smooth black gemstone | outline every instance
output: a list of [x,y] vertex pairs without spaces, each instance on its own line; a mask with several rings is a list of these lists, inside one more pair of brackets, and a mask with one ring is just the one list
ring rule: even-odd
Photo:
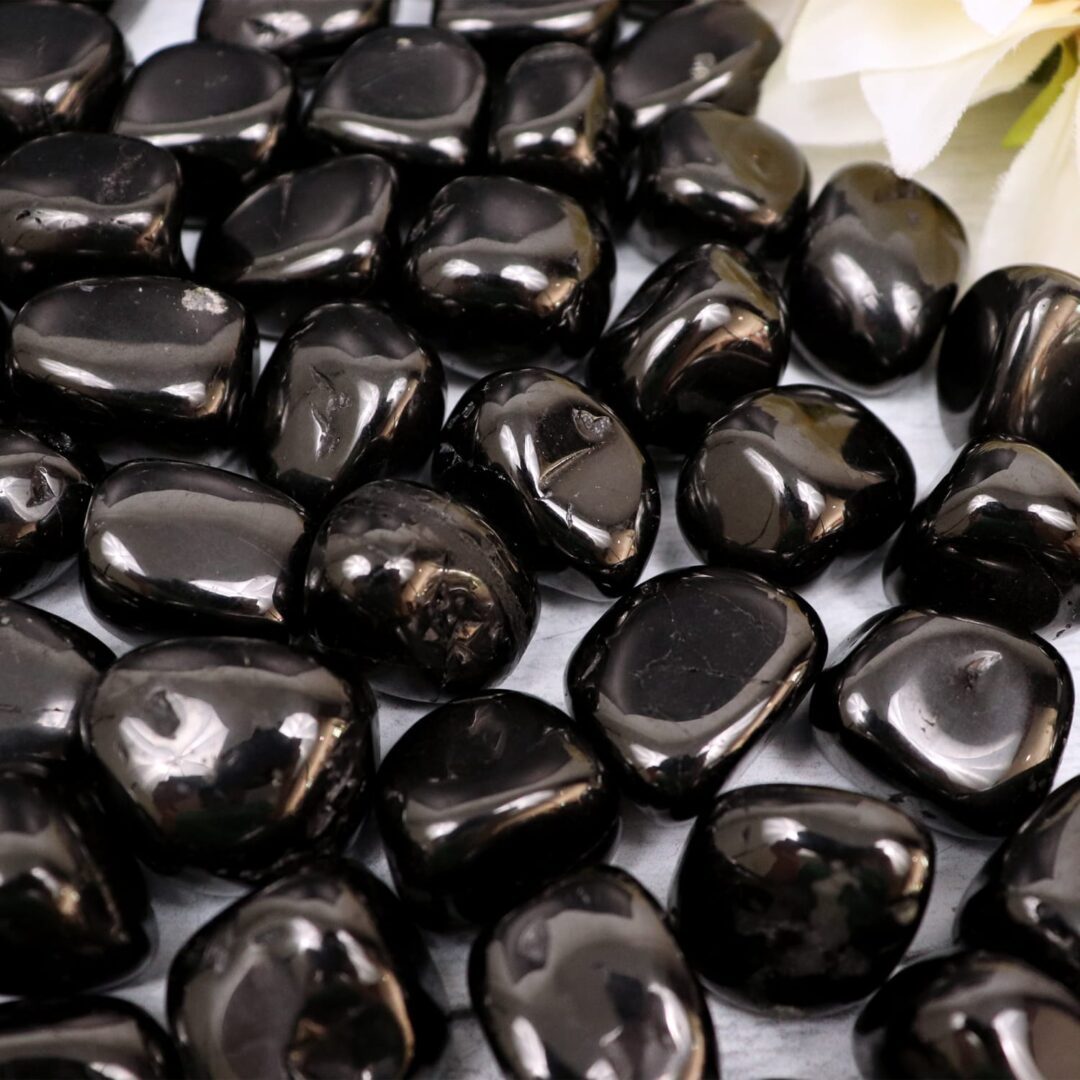
[[478,137],[487,84],[483,60],[461,35],[433,27],[403,26],[375,30],[353,45],[326,75],[315,94],[305,121],[308,133],[344,152],[371,152],[389,158],[411,177],[434,175],[439,182],[464,170],[476,157],[480,147]]
[[252,380],[255,330],[240,303],[215,291],[178,278],[137,276],[88,279],[55,287],[32,298],[17,315],[5,364],[18,414],[102,440],[121,438],[191,451],[236,441]]
[[534,363],[565,370],[585,356],[601,335],[610,310],[615,263],[613,247],[607,232],[572,198],[512,177],[462,177],[442,188],[412,232],[407,246],[404,271],[417,323],[464,369],[481,373]]
[[623,200],[625,166],[619,147],[619,129],[606,74],[589,52],[576,44],[553,43],[529,49],[516,61],[496,89],[489,122],[489,159],[494,169],[564,191],[597,208],[617,208]]
[[809,206],[810,171],[803,153],[781,133],[758,120],[706,104],[677,108],[645,133],[641,147],[639,179],[633,202],[634,224],[631,235],[637,247],[659,262],[690,245],[712,240],[754,253],[766,259],[785,258],[801,237]]
[[762,78],[779,53],[780,43],[770,23],[744,0],[710,0],[668,11],[618,48],[610,69],[614,95],[626,126],[639,132],[682,104],[704,101],[738,113],[751,113],[756,105]]
[[125,52],[122,36],[109,19],[80,5],[21,0],[0,3],[0,152],[38,136],[64,131],[99,128],[106,124],[122,81]]
[[135,140],[106,134],[67,133],[31,141],[0,160],[0,300],[13,308],[48,286],[91,276],[178,272],[184,264],[179,248],[181,219],[179,167],[170,152]]
[[934,848],[929,833],[897,807],[858,793],[805,785],[773,784],[726,791],[698,820],[687,841],[672,888],[671,903],[680,938],[690,960],[711,988],[734,1005],[762,1012],[817,1012],[844,1007],[874,991],[902,958],[921,921],[933,878]]
[[279,335],[315,306],[335,300],[359,299],[379,291],[394,271],[398,246],[397,184],[393,166],[369,154],[338,159],[276,178],[253,193],[220,224],[208,226],[201,236],[196,262],[197,275],[239,298],[256,317],[264,334]]
[[84,776],[54,777],[29,764],[0,768],[0,958],[0,994],[27,996],[58,996],[125,979],[143,966],[155,946],[154,921],[142,876],[133,857],[105,817]]
[[705,563],[739,566],[785,584],[803,584],[823,573],[838,557],[864,555],[879,549],[904,522],[915,499],[915,471],[906,450],[885,424],[855,399],[822,386],[786,386],[744,399],[710,429],[702,444],[685,464],[678,484],[677,515],[686,540]]
[[550,1080],[572,1077],[678,1078],[696,1080],[719,1076],[719,1060],[710,1017],[700,989],[656,901],[633,877],[613,867],[590,867],[563,879],[503,918],[476,941],[470,959],[471,999],[505,1075]]
[[884,569],[886,591],[895,602],[984,619],[1017,629],[1040,631],[1057,637],[1075,627],[1080,601],[1080,553],[1074,539],[1080,527],[1080,487],[1048,454],[1019,439],[977,440],[963,450],[943,479],[915,509],[890,550]]
[[618,794],[610,777],[568,716],[535,697],[508,691],[496,691],[444,704],[414,724],[393,747],[379,769],[376,806],[379,827],[399,894],[422,924],[439,929],[487,923],[560,876],[603,857],[618,832]]
[[363,683],[350,684],[310,657],[279,643],[237,638],[193,638],[147,645],[125,655],[105,674],[83,721],[86,745],[109,779],[106,795],[112,813],[142,861],[165,873],[192,871],[240,881],[263,881],[306,856],[338,853],[355,835],[367,806],[368,789],[374,774],[374,698]]
[[169,972],[168,1015],[190,1075],[226,1080],[289,1080],[340,1077],[406,1077],[437,1059],[446,1039],[446,1027],[426,950],[389,890],[363,868],[341,861],[313,864],[237,902],[200,931],[181,949]]
[[755,263],[735,251],[714,243],[683,251],[655,270],[644,282],[597,345],[589,361],[588,384],[646,442],[686,453],[696,448],[710,425],[746,394],[776,386],[788,360],[789,340],[785,302],[775,281]]
[[253,47],[273,53],[302,73],[314,72],[325,68],[359,37],[386,22],[390,13],[390,0],[203,0],[199,16],[197,33],[199,38]]
[[445,406],[445,381],[440,360],[391,314],[361,302],[322,306],[301,320],[278,344],[257,386],[250,451],[256,474],[314,512],[325,511],[360,484],[392,474],[417,470],[426,462],[437,442]]
[[515,666],[533,634],[540,609],[536,583],[506,543],[484,519],[460,502],[422,485],[398,480],[380,480],[364,485],[334,508],[315,538],[306,581],[307,624],[316,641],[326,649],[342,654],[380,689],[409,698],[431,701],[477,691],[504,679]]
[[114,121],[114,131],[170,149],[177,156],[184,174],[184,202],[190,212],[217,216],[231,209],[246,191],[267,176],[287,132],[295,109],[293,81],[289,71],[276,57],[255,48],[207,41],[190,41],[163,49],[143,61],[130,77]]
[[654,577],[614,604],[585,636],[570,659],[567,674],[568,702],[576,720],[594,735],[632,798],[683,819],[705,808],[741,757],[767,730],[792,714],[810,687],[823,662],[827,646],[824,630],[812,609],[797,596],[737,569],[687,568]]
[[258,482],[221,469],[179,461],[147,460],[128,463],[111,472],[96,490],[86,518],[81,580],[87,601],[100,616],[123,627],[152,632],[217,632],[285,636],[300,610],[302,561],[306,552],[306,515],[291,499]]
[[980,1080],[991,1077],[1012,1080],[1069,1076],[1080,1056],[1080,1001],[1067,989],[1020,961],[982,951],[940,955],[911,964],[891,979],[862,1010],[854,1031],[855,1058],[862,1076],[875,1080]]
[[950,208],[928,189],[880,164],[858,164],[836,172],[813,204],[802,240],[788,265],[787,286],[793,330],[808,359],[835,377],[864,391],[887,391],[927,363],[956,298],[967,255],[967,244],[963,226]]
[[48,1002],[10,1002],[0,1006],[0,1079],[5,1080],[178,1080],[182,1072],[175,1046],[155,1020],[138,1007],[122,999],[87,996]]
[[112,652],[85,630],[55,615],[12,600],[0,600],[0,656],[4,657],[4,678],[0,682],[0,760],[7,762],[31,759],[44,763],[70,763],[81,749],[79,722],[101,674],[114,659]]
[[1080,471],[1080,451],[1075,436],[1075,418],[1080,408],[1080,384],[1073,376],[1080,359],[1080,279],[1061,271],[1035,266],[1019,266],[993,271],[982,278],[966,293],[947,323],[937,368],[939,400],[945,429],[958,445],[970,438],[1007,435],[1021,437],[1041,447],[1072,472]]
[[1013,830],[1040,805],[1050,790],[1071,723],[1074,693],[1068,666],[1056,650],[1034,635],[1017,634],[989,624],[915,609],[892,609],[862,626],[816,683],[810,715],[823,749],[837,767],[867,789],[920,813],[932,826],[1000,836]]
[[23,596],[41,589],[58,578],[73,563],[81,547],[82,524],[102,466],[96,457],[64,436],[0,426],[0,596]]
[[969,889],[957,920],[957,934],[967,945],[996,949],[1027,960],[1080,994],[1080,865],[1080,777],[1073,777],[1049,796],[1041,808],[1000,846]]
[[531,368],[493,374],[473,386],[459,401],[447,422],[433,465],[435,482],[480,510],[527,563],[550,576],[556,586],[591,597],[622,595],[636,584],[652,549],[660,521],[660,498],[654,466],[616,415],[571,380],[542,369]]

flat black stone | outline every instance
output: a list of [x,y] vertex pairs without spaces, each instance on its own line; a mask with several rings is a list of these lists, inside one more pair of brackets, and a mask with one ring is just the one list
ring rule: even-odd
[[506,916],[482,934],[473,947],[470,965],[470,995],[493,1050],[506,1075],[556,1080],[567,1076],[668,1077],[702,1080],[719,1076],[719,1058],[709,1014],[701,991],[656,901],[633,877],[614,867],[591,867],[566,877]]
[[482,512],[522,558],[559,588],[592,597],[622,595],[636,584],[652,550],[660,519],[660,499],[655,469],[619,419],[574,381],[541,369],[532,368],[494,374],[475,384],[460,400],[449,417],[432,465],[435,482]]
[[929,896],[934,866],[934,845],[929,833],[897,807],[857,793],[807,785],[774,784],[740,788],[724,793],[696,823],[682,855],[672,889],[671,904],[680,939],[692,964],[710,987],[730,1003],[758,1012],[818,1013],[847,1006],[874,991],[903,957],[920,923]]

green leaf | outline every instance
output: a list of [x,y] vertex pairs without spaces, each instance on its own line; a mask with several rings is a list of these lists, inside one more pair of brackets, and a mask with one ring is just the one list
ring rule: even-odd
[[1058,59],[1053,75],[1042,89],[1007,132],[1002,145],[1008,149],[1019,149],[1028,142],[1041,122],[1053,106],[1069,81],[1078,70],[1078,66],[1075,37],[1057,47]]

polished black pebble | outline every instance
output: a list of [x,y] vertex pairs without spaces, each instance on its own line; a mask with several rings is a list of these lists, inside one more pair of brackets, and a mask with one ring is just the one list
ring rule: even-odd
[[4,676],[0,683],[0,762],[32,759],[44,763],[71,764],[81,750],[79,721],[102,673],[114,659],[112,652],[85,630],[56,615],[13,600],[0,600],[0,654],[4,659]]
[[846,383],[865,391],[886,392],[927,363],[953,306],[968,254],[964,228],[949,206],[921,184],[898,176],[884,164],[859,164],[846,167],[833,175],[813,205],[803,237],[788,266],[787,289],[793,331],[809,361]]
[[120,626],[147,632],[224,632],[285,637],[300,614],[302,561],[306,552],[306,514],[291,499],[258,482],[221,469],[179,461],[145,460],[130,462],[112,471],[96,490],[87,514],[81,572],[84,594],[92,609],[101,617]]
[[1050,790],[1071,724],[1075,691],[1066,662],[1055,649],[1032,634],[1016,634],[991,624],[902,607],[881,614],[859,629],[818,680],[812,696],[811,719],[825,754],[864,789],[918,812],[931,825],[988,835],[1008,834],[1038,808]]
[[875,991],[902,958],[919,926],[930,892],[934,863],[934,845],[929,833],[897,807],[858,793],[796,784],[770,784],[726,791],[698,820],[689,836],[672,886],[671,905],[679,935],[689,959],[710,988],[735,1005],[758,1012],[811,1013],[843,1008]]
[[364,303],[341,303],[322,306],[301,319],[279,343],[260,379],[254,403],[250,451],[251,464],[260,477],[316,513],[324,512],[349,492],[368,481],[419,469],[427,460],[438,441],[445,405],[445,380],[438,356],[419,342],[412,331],[390,313]]
[[88,996],[43,1002],[11,1002],[0,1005],[0,1080],[175,1080],[182,1075],[177,1051],[169,1036],[145,1011],[122,999]]
[[462,36],[436,27],[402,26],[375,30],[353,45],[329,71],[317,89],[306,116],[307,134],[343,152],[366,152],[379,154],[398,164],[404,180],[429,181],[438,186],[474,163],[480,150],[480,127],[487,86],[484,63]]
[[860,1071],[867,1080],[979,1080],[992,1077],[1002,1080],[1030,1080],[1069,1077],[1080,1054],[1080,1001],[1064,987],[1020,961],[982,951],[939,955],[911,964],[892,978],[871,1000],[857,1018],[854,1035],[855,1058]]
[[83,776],[74,771],[68,778],[47,774],[37,766],[5,764],[0,773],[0,994],[52,998],[116,982],[134,974],[148,959],[156,943],[153,914],[138,865],[109,822]]
[[613,91],[626,128],[640,132],[682,104],[705,101],[735,112],[751,113],[756,105],[762,78],[779,53],[780,43],[770,23],[744,0],[710,0],[668,10],[619,47],[614,55],[610,69]]
[[631,237],[638,248],[659,262],[690,245],[712,240],[757,254],[764,259],[778,260],[787,256],[801,238],[809,206],[810,171],[803,153],[783,134],[760,121],[708,104],[681,107],[668,114],[643,135],[640,157],[639,178],[632,205],[634,220]]
[[1080,356],[1080,278],[1040,266],[1015,266],[986,274],[964,296],[948,321],[937,367],[938,393],[944,427],[957,445],[971,438],[999,435],[1019,436],[1043,448],[1070,471],[1080,470],[1080,448],[1076,445],[1074,421],[1080,406],[1080,382],[1074,375]]
[[719,1058],[710,1017],[702,993],[656,901],[632,876],[613,867],[590,867],[560,880],[486,930],[472,948],[469,976],[472,1001],[497,1058],[507,1076],[554,1080],[571,1077],[701,1080],[719,1077]]
[[1074,540],[1080,527],[1080,487],[1051,457],[1022,439],[975,440],[962,451],[945,476],[913,512],[889,552],[884,569],[886,591],[893,601],[983,619],[1010,627],[1059,636],[1075,627],[1080,596],[1080,553]]
[[390,891],[366,870],[343,861],[314,863],[263,888],[226,909],[183,946],[169,972],[167,1010],[188,1074],[224,1080],[289,1080],[340,1077],[407,1077],[436,1061],[446,1040],[446,1024],[439,1001],[441,995],[424,946]]
[[405,253],[404,272],[408,302],[418,325],[462,368],[479,373],[532,363],[565,370],[585,356],[600,337],[610,310],[615,263],[613,247],[608,233],[572,198],[512,177],[460,177],[442,189],[411,233]]
[[810,688],[824,660],[827,645],[824,631],[813,609],[795,595],[745,572],[700,567],[673,571],[651,579],[615,603],[587,633],[571,657],[567,671],[568,702],[575,719],[594,736],[631,798],[681,818],[692,817],[706,807],[739,760],[768,730],[790,716]]
[[208,41],[190,41],[164,48],[143,61],[131,75],[114,120],[114,131],[169,149],[178,158],[184,174],[184,203],[189,212],[214,218],[231,210],[244,193],[268,175],[288,133],[295,109],[294,84],[288,68],[274,56],[254,48]]
[[774,387],[786,367],[789,349],[786,307],[777,283],[755,261],[719,244],[707,244],[681,251],[649,275],[598,343],[589,360],[588,385],[616,411],[642,441],[685,453],[695,449],[711,424],[727,413],[733,403],[746,394]]
[[55,284],[91,276],[178,272],[184,265],[179,246],[181,221],[180,170],[171,153],[136,140],[98,133],[67,133],[35,140],[20,147],[0,161],[0,300],[14,309],[39,290]]
[[201,235],[196,261],[196,276],[237,297],[255,316],[263,333],[278,336],[314,307],[335,300],[359,299],[379,292],[393,276],[398,254],[397,183],[393,166],[370,154],[336,159],[314,167],[279,176],[251,194],[223,222],[210,225]]
[[636,19],[644,21],[656,18],[688,3],[695,2],[700,2],[700,0],[623,0],[623,9],[627,18]]
[[305,654],[279,643],[239,638],[190,638],[151,644],[124,655],[105,675],[82,722],[87,748],[109,780],[104,793],[111,813],[142,861],[163,873],[191,872],[241,881],[265,881],[304,857],[341,852],[360,827],[374,774],[374,697],[362,682],[350,683]]
[[603,857],[617,835],[619,796],[612,779],[568,716],[537,698],[512,691],[494,691],[444,704],[412,725],[391,750],[379,769],[375,807],[380,831],[399,894],[421,924],[438,929],[488,923],[556,878]]
[[87,279],[55,287],[32,298],[15,318],[5,367],[18,415],[79,432],[98,441],[121,439],[191,452],[240,441],[241,423],[253,380],[255,328],[238,302],[221,293],[180,278],[136,276]]
[[689,545],[706,564],[739,566],[786,584],[801,585],[820,575],[839,558],[864,556],[883,546],[909,515],[915,496],[915,472],[907,451],[884,423],[852,397],[826,387],[799,385],[764,391],[742,400],[710,429],[703,442],[687,460],[679,480],[677,499],[678,522]]
[[366,675],[379,689],[411,699],[437,700],[477,691],[503,679],[514,668],[533,634],[539,614],[539,597],[535,581],[508,545],[483,518],[458,501],[422,485],[398,480],[381,480],[364,485],[334,508],[316,535],[306,579],[307,626],[317,642]]
[[37,591],[52,583],[71,566],[80,551],[83,520],[102,467],[97,457],[63,435],[28,428],[0,427],[0,596],[23,596]]
[[561,190],[598,209],[618,209],[624,200],[625,166],[619,143],[619,129],[606,74],[588,50],[571,43],[552,43],[528,49],[512,66],[495,90],[489,122],[489,160],[494,169]]
[[475,384],[460,400],[446,423],[433,463],[434,482],[481,511],[522,559],[561,589],[591,597],[622,595],[636,584],[652,549],[660,521],[660,499],[655,468],[616,415],[572,380],[537,367],[494,374]]
[[80,5],[24,0],[10,0],[0,4],[0,152],[39,136],[64,131],[105,127],[122,82],[125,51],[121,34],[109,19]]

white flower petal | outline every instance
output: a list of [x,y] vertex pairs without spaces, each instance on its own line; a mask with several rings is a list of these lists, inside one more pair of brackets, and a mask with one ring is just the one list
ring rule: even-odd
[[770,20],[780,36],[786,40],[794,24],[802,4],[802,0],[751,0],[752,5]]
[[1004,32],[1031,4],[1032,0],[962,0],[964,9],[970,18],[988,32],[995,35]]

